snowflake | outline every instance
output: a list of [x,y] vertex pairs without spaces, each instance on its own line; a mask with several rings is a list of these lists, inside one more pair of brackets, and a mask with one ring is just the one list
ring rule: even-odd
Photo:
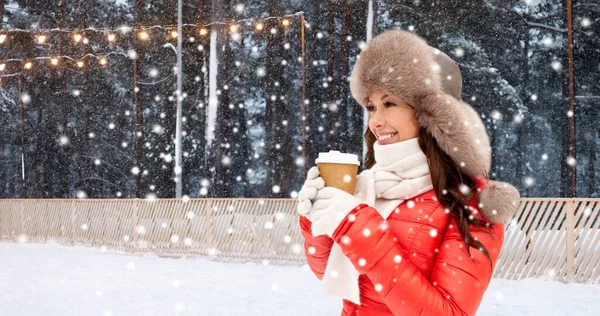
[[591,27],[592,22],[589,18],[585,17],[583,18],[582,18],[581,22],[581,26],[585,28],[589,27],[590,25]]
[[61,136],[59,139],[59,144],[62,146],[68,145],[69,143],[69,138],[66,136]]
[[31,102],[31,98],[29,94],[25,93],[23,93],[21,97],[22,102],[25,104],[27,104]]
[[525,185],[529,187],[531,186],[535,183],[535,179],[531,177],[526,177],[524,181]]
[[136,227],[136,231],[137,233],[142,235],[146,233],[146,228],[143,226],[139,225]]
[[455,49],[454,50],[454,55],[458,57],[463,57],[465,52],[463,48],[457,48]]
[[560,71],[562,69],[562,65],[560,61],[554,61],[551,63],[551,67],[556,71]]
[[279,193],[281,189],[278,185],[274,185],[272,188],[272,192],[277,194],[278,193]]

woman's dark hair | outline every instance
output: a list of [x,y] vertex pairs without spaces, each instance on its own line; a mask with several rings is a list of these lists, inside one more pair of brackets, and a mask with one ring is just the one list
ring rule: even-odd
[[[418,135],[419,144],[427,159],[434,190],[441,205],[447,209],[455,220],[460,234],[466,246],[467,251],[470,256],[470,247],[475,248],[482,252],[489,259],[491,265],[491,256],[483,244],[479,241],[473,238],[469,230],[470,225],[483,228],[489,232],[492,229],[488,223],[473,216],[472,216],[468,207],[468,202],[477,190],[477,186],[474,180],[469,176],[461,171],[459,166],[441,149],[433,136],[423,128],[421,128]],[[373,145],[376,140],[375,135],[368,128],[365,134],[367,146],[367,152],[365,158],[365,168],[369,169],[376,163],[374,155]],[[462,189],[467,193],[462,193],[460,187],[465,185],[468,190]]]

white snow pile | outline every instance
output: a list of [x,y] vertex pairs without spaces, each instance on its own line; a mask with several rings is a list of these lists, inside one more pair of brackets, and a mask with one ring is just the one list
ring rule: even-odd
[[[22,316],[73,315],[247,315],[284,315],[288,316],[323,315],[340,315],[341,300],[326,295],[321,290],[319,282],[306,266],[263,263],[243,263],[221,262],[201,257],[167,258],[154,255],[143,255],[102,251],[94,248],[68,247],[50,244],[0,243],[0,257],[2,261],[0,272],[0,315]],[[567,284],[541,279],[516,281],[498,280],[494,279],[486,293],[479,311],[478,316],[505,315],[600,315],[600,284]]]

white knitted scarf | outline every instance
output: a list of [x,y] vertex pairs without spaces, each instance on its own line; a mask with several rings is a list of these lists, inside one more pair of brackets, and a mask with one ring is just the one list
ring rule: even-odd
[[[419,146],[417,137],[408,140],[387,145],[379,145],[378,141],[374,145],[375,164],[371,169],[365,170],[357,177],[357,186],[355,192],[355,197],[364,203],[374,207],[385,220],[398,206],[406,200],[433,189],[426,157]],[[340,246],[334,243],[329,257],[328,262],[322,282],[325,292],[351,301],[360,305],[359,273],[341,250]]]

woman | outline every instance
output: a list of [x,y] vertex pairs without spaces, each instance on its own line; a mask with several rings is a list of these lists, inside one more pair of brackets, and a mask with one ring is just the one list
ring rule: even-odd
[[[350,83],[352,96],[369,112],[368,129],[365,136],[368,147],[364,170],[358,177],[354,196],[333,187],[325,187],[316,167],[312,168],[300,193],[298,209],[308,264],[323,284],[326,292],[343,298],[343,315],[475,315],[490,280],[503,243],[504,225],[516,212],[519,195],[515,187],[487,179],[491,159],[489,141],[482,122],[470,106],[460,101],[460,73],[456,65],[444,55],[428,46],[425,41],[411,33],[394,30],[382,33],[369,42],[354,67]],[[448,74],[448,64],[456,69]]]

